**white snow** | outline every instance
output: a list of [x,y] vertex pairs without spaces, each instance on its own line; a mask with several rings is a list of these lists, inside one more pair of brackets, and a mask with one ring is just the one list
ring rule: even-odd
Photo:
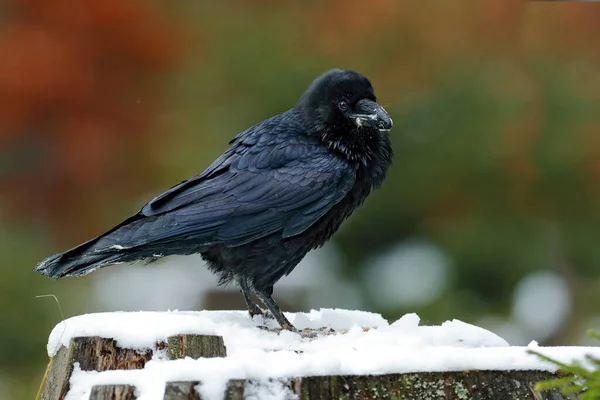
[[[288,378],[300,376],[343,374],[374,374],[434,371],[483,370],[554,370],[553,366],[527,353],[527,349],[534,349],[564,362],[583,358],[586,353],[600,357],[600,348],[588,347],[539,347],[534,341],[527,347],[512,347],[500,337],[484,329],[456,320],[446,322],[439,326],[419,326],[419,317],[415,314],[408,314],[390,324],[378,314],[337,309],[322,309],[308,313],[285,313],[298,328],[317,328],[328,326],[336,330],[337,334],[309,339],[288,331],[277,333],[259,329],[255,326],[265,322],[260,318],[250,319],[245,311],[153,312],[125,312],[88,314],[68,319],[57,325],[50,335],[48,350],[50,356],[76,336],[98,336],[116,339],[118,346],[137,349],[153,348],[157,342],[165,341],[168,336],[179,334],[214,334],[223,336],[228,355],[224,358],[166,360],[159,353],[141,370],[115,371],[82,371],[76,366],[70,381],[71,387],[67,400],[88,399],[92,386],[100,384],[130,384],[136,386],[139,400],[161,399],[166,381],[205,381],[198,389],[206,399],[220,399],[228,379],[247,379]],[[246,388],[257,398],[286,399],[292,395],[276,384]],[[267,321],[269,326],[275,327],[273,321]]]

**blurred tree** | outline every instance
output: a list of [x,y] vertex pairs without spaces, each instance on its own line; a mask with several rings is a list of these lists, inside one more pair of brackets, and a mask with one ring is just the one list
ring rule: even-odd
[[[106,207],[124,196],[131,196],[148,187],[154,162],[149,155],[160,143],[153,135],[160,131],[156,127],[165,104],[162,98],[163,76],[174,71],[180,57],[180,34],[158,3],[139,0],[85,0],[74,2],[66,0],[7,0],[0,3],[0,158],[0,246],[2,277],[0,281],[0,314],[2,318],[0,362],[0,398],[32,398],[47,358],[44,345],[51,327],[61,318],[52,300],[34,298],[49,291],[50,281],[37,278],[32,271],[32,266],[53,249],[77,242],[105,228],[104,217],[119,215],[120,207]],[[86,290],[85,282],[60,299],[70,313],[86,301],[69,302],[70,296],[79,297]]]
[[[175,67],[178,44],[174,30],[152,1],[87,0],[74,3],[64,0],[10,0],[5,4],[10,16],[0,28],[0,53],[4,55],[0,60],[0,100],[4,106],[0,109],[0,175],[3,181],[2,203],[6,217],[37,223],[50,223],[56,234],[80,238],[81,232],[94,232],[100,216],[84,212],[82,207],[94,207],[99,193],[134,193],[144,187],[143,179],[149,176],[131,168],[131,158],[143,163],[143,148],[151,145],[152,122],[161,104],[155,77]],[[111,199],[110,194],[101,199]],[[64,229],[68,220],[69,229]]]

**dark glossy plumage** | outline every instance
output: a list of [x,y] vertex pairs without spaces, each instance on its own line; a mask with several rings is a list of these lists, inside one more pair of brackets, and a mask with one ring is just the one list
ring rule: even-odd
[[283,276],[290,273],[308,251],[324,244],[347,218],[365,199],[372,189],[381,185],[392,160],[392,152],[387,132],[391,127],[391,120],[377,103],[369,80],[354,72],[333,70],[316,79],[294,108],[260,123],[237,135],[230,143],[230,148],[201,174],[177,185],[150,201],[135,215],[103,235],[65,252],[48,258],[35,268],[43,274],[57,278],[82,275],[111,264],[154,259],[167,255],[200,253],[223,283],[235,279],[242,289],[252,315],[261,312],[248,296],[253,291],[284,327],[293,329],[271,298],[274,284]]

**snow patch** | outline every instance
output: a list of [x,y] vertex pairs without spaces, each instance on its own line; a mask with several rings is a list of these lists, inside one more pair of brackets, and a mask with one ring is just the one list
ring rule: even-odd
[[337,309],[323,309],[304,313],[285,313],[298,329],[330,327],[336,330],[336,334],[310,339],[288,331],[278,333],[259,329],[255,326],[263,323],[275,328],[274,321],[264,321],[259,317],[250,320],[246,311],[217,311],[125,312],[88,314],[68,319],[57,325],[50,335],[47,352],[52,357],[61,346],[68,346],[71,338],[79,336],[98,336],[116,339],[118,346],[136,349],[154,348],[155,344],[177,334],[215,334],[223,337],[228,355],[224,358],[166,360],[161,356],[155,356],[142,370],[112,371],[82,371],[76,366],[71,378],[68,400],[88,399],[92,386],[103,384],[134,384],[139,400],[162,399],[166,382],[174,381],[200,381],[198,388],[204,399],[220,399],[229,379],[248,379],[247,388],[248,398],[273,399],[293,399],[293,394],[274,382],[268,385],[269,379],[285,379],[302,376],[372,374],[474,370],[555,370],[554,366],[526,353],[531,348],[564,362],[580,359],[587,353],[600,357],[600,348],[586,347],[539,347],[534,341],[527,347],[510,347],[506,341],[489,331],[457,320],[448,321],[438,326],[420,326],[417,314],[408,314],[390,324],[378,314]]

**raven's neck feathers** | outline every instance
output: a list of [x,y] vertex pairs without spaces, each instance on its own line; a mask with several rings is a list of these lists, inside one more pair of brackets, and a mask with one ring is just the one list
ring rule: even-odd
[[357,172],[357,176],[368,181],[368,185],[373,188],[379,188],[384,180],[393,160],[393,152],[388,133],[375,130],[359,129],[349,124],[343,124],[331,127],[329,123],[325,122],[322,114],[318,112],[309,112],[295,109],[299,116],[303,117],[305,129],[308,135],[317,138],[333,152],[339,156],[347,160],[349,164],[353,166]]

